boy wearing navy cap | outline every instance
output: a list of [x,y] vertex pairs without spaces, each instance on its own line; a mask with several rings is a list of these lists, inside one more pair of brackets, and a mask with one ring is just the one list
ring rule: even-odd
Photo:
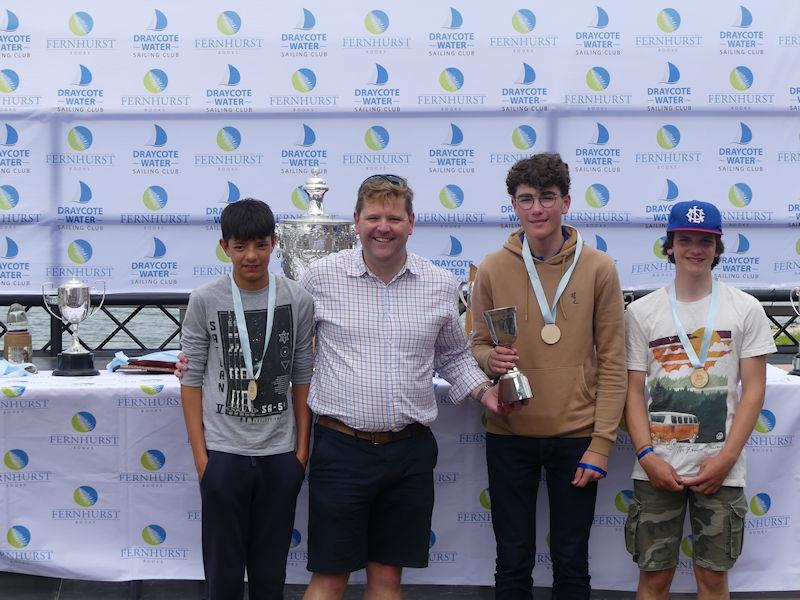
[[766,315],[755,298],[713,278],[712,271],[724,251],[720,211],[710,203],[695,200],[676,203],[670,213],[663,250],[675,268],[674,282],[630,304],[626,313],[626,336],[628,383],[625,419],[638,456],[633,472],[634,492],[625,528],[625,545],[640,569],[637,600],[667,599],[677,562],[687,504],[692,528],[694,570],[700,599],[729,598],[727,573],[742,550],[746,502],[743,491],[746,471],[743,449],[764,404],[766,355],[776,350]]

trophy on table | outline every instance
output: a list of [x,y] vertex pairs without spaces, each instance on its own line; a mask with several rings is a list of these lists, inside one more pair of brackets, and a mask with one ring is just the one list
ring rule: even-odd
[[[800,317],[800,287],[792,289],[789,296],[790,303],[795,313]],[[790,374],[793,375],[800,376],[800,342],[798,345],[798,352],[794,357]]]
[[287,277],[296,281],[312,262],[329,254],[354,247],[357,237],[352,220],[332,218],[323,212],[323,197],[329,188],[317,167],[311,170],[311,176],[301,188],[307,193],[309,200],[307,214],[297,219],[284,219],[277,224],[278,244],[283,260],[283,270]]
[[[487,310],[483,312],[491,338],[495,345],[511,347],[517,338],[518,332],[515,306],[506,307]],[[499,378],[499,399],[501,403],[509,404],[530,399],[533,395],[530,383],[527,377],[522,373],[515,367]]]
[[[92,353],[81,345],[78,334],[78,325],[101,309],[105,298],[105,285],[103,285],[103,295],[99,305],[92,309],[90,287],[74,278],[68,282],[58,287],[56,294],[53,294],[52,284],[46,284],[41,287],[46,310],[55,318],[68,325],[72,334],[72,342],[69,348],[58,355],[57,369],[52,372],[54,376],[86,376],[99,375],[99,371],[94,369]],[[60,315],[56,315],[48,305],[57,304]]]

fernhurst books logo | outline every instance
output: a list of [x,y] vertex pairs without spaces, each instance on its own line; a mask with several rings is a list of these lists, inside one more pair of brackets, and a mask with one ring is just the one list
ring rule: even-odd
[[73,499],[76,504],[81,507],[86,508],[93,506],[97,503],[99,497],[97,491],[93,487],[86,485],[88,486],[81,486],[75,489],[73,493]]
[[229,36],[235,35],[240,31],[242,24],[241,17],[234,11],[225,11],[219,14],[216,21],[216,25],[219,32],[224,35]]
[[[164,388],[164,384],[143,384],[139,386],[141,391],[148,396],[156,396],[162,392]],[[152,238],[156,241],[161,241],[156,238]]]
[[776,501],[779,497],[774,498],[765,492],[759,492],[750,497],[748,504],[749,512],[754,516],[745,518],[745,529],[751,533],[758,534],[763,534],[766,530],[787,528],[791,526],[791,516],[787,514],[776,514],[775,507]]
[[91,148],[93,141],[93,135],[90,129],[87,127],[79,125],[71,128],[67,135],[67,143],[71,149],[77,152],[84,152],[90,148]]
[[80,411],[72,416],[71,420],[71,424],[74,430],[81,433],[87,433],[93,431],[97,424],[96,418],[89,411]]
[[521,8],[510,14],[510,31],[514,34],[490,34],[489,39],[489,46],[495,48],[502,48],[521,53],[528,52],[533,49],[556,48],[558,44],[558,36],[550,34],[537,35],[534,32],[537,27],[537,19],[535,13],[528,8]]
[[307,193],[301,186],[297,186],[292,190],[291,197],[291,202],[298,210],[303,211],[307,210],[309,203],[309,197]]
[[313,91],[317,84],[317,78],[315,73],[311,69],[305,68],[301,68],[294,72],[291,79],[292,87],[297,91],[301,93],[307,93]]
[[451,92],[455,92],[461,89],[464,84],[464,77],[463,73],[460,69],[453,67],[447,67],[439,74],[439,84],[444,91]]
[[[67,256],[71,262],[77,265],[81,265],[90,261],[93,254],[93,250],[91,245],[88,241],[81,239],[76,239],[69,244],[67,248]],[[88,412],[87,415],[91,416]]]
[[681,17],[677,10],[670,8],[666,8],[657,13],[656,21],[658,28],[665,33],[674,33],[680,28],[681,22]]
[[88,35],[92,30],[94,26],[94,21],[90,14],[86,12],[80,11],[71,15],[68,22],[69,29],[75,36],[82,37]]
[[738,66],[731,70],[729,77],[729,82],[734,89],[738,91],[745,91],[750,89],[754,82],[754,75],[752,70],[745,66]]
[[537,135],[535,129],[529,125],[520,125],[513,130],[511,138],[512,138],[512,143],[518,150],[530,150],[535,146],[537,139]]
[[680,143],[681,137],[680,130],[675,126],[671,124],[665,124],[659,128],[656,135],[657,145],[666,150],[674,150]]
[[169,82],[168,76],[166,72],[160,69],[150,69],[145,74],[143,80],[143,85],[147,91],[153,94],[160,94],[166,90]]
[[21,525],[14,525],[7,530],[6,541],[14,548],[19,549],[27,547],[31,540],[31,533],[29,529]]
[[145,207],[152,211],[158,211],[164,208],[168,201],[168,192],[162,187],[157,185],[153,185],[146,188],[143,194],[142,199]]
[[664,251],[663,246],[666,240],[666,236],[662,236],[657,239],[653,245],[652,249],[654,256],[660,260],[667,260],[667,256]]
[[369,149],[375,151],[382,151],[386,149],[390,140],[390,136],[388,130],[382,126],[378,125],[375,125],[368,128],[364,135],[364,142]]
[[512,14],[511,23],[514,30],[521,34],[529,34],[536,28],[536,16],[530,9],[524,8],[516,11]]
[[143,527],[140,534],[140,539],[144,546],[131,546],[120,548],[120,558],[125,559],[139,559],[151,561],[154,560],[162,561],[167,560],[187,560],[189,556],[190,550],[185,547],[178,547],[167,545],[168,534],[166,529],[162,525],[155,523],[150,523]]
[[23,449],[11,449],[4,454],[3,461],[5,466],[12,471],[19,471],[25,468],[29,463],[29,456]]
[[0,69],[0,93],[8,94],[16,91],[20,83],[20,77],[12,68]]
[[0,186],[0,209],[6,211],[12,210],[18,206],[20,198],[18,190],[13,186],[6,184]]
[[753,199],[753,194],[752,189],[748,184],[741,182],[730,185],[728,192],[728,200],[730,204],[737,208],[743,208],[749,206]]
[[624,489],[619,491],[616,495],[614,499],[614,506],[619,512],[627,514],[629,509],[630,504],[633,502],[633,491],[628,489]]
[[389,29],[390,20],[388,14],[381,10],[371,10],[364,18],[364,28],[370,33],[374,35],[381,35]]
[[[229,264],[231,263],[231,259],[227,255],[218,243],[216,246],[215,254],[219,262]],[[227,269],[224,273],[228,273]]]
[[457,552],[443,550],[439,548],[434,549],[437,543],[438,539],[434,531],[431,529],[429,536],[429,563],[440,564],[454,564],[457,560]]
[[586,81],[586,84],[589,89],[597,92],[606,90],[611,82],[611,77],[609,71],[603,67],[595,66],[588,70],[585,77]]
[[127,108],[139,108],[146,112],[154,112],[158,109],[162,108],[189,107],[190,98],[188,94],[165,93],[170,86],[170,77],[165,70],[158,68],[151,68],[144,73],[142,80],[143,93],[121,96],[121,106]]
[[166,457],[163,452],[157,449],[151,449],[146,451],[141,455],[140,460],[141,465],[148,471],[158,471],[162,469],[166,462]]
[[605,66],[595,65],[588,70],[583,77],[583,87],[581,91],[567,92],[564,96],[564,104],[576,106],[584,106],[589,110],[601,110],[609,106],[622,106],[631,104],[631,94],[613,93],[613,75]]
[[372,9],[364,17],[362,23],[366,35],[343,36],[342,47],[346,49],[362,49],[372,53],[383,53],[389,50],[408,49],[410,45],[410,36],[386,35],[390,28],[391,22],[389,14],[379,9]]
[[608,188],[604,185],[599,183],[595,183],[586,188],[585,194],[585,199],[588,205],[593,208],[598,209],[605,207],[609,203],[610,195]]
[[143,541],[152,546],[157,546],[163,544],[166,540],[166,530],[158,524],[149,524],[142,529],[141,536]]
[[457,185],[453,184],[449,184],[440,189],[439,195],[439,202],[444,207],[451,210],[461,207],[464,201],[464,191]]
[[10,386],[3,386],[0,390],[5,398],[18,398],[22,396],[26,391],[26,387],[22,385],[12,385]]
[[241,134],[237,128],[230,126],[226,126],[219,130],[216,137],[217,146],[225,152],[232,152],[238,149],[242,140]]
[[[753,452],[770,453],[774,451],[793,446],[794,438],[794,433],[784,433],[778,426],[779,422],[777,417],[773,411],[766,409],[762,409],[757,420],[753,431],[747,443],[748,451]],[[798,241],[797,248],[798,254],[800,254],[800,241]]]

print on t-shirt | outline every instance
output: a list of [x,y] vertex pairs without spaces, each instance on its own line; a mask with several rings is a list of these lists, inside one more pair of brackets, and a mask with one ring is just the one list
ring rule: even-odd
[[[287,392],[289,387],[293,353],[293,327],[291,306],[287,304],[275,308],[272,332],[264,359],[264,363],[257,381],[258,393],[253,401],[248,398],[248,379],[234,311],[220,311],[217,316],[220,327],[220,354],[222,361],[219,385],[226,387],[225,405],[218,411],[231,416],[245,418],[267,417],[283,413],[288,409]],[[245,317],[255,371],[263,350],[267,311],[263,310],[245,311]]]
[[[714,331],[711,337],[711,344],[704,366],[709,375],[708,384],[702,388],[695,388],[689,379],[693,369],[678,334],[650,341],[649,348],[662,369],[662,375],[648,382],[651,401],[649,408],[651,439],[654,444],[699,443],[725,442],[727,410],[728,380],[726,369],[722,365],[715,369],[718,362],[731,352],[731,331]],[[698,357],[705,329],[702,327],[688,334],[689,339]]]

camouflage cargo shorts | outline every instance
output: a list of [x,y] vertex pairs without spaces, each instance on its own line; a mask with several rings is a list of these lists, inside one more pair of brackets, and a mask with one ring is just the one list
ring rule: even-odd
[[691,543],[683,546],[684,553],[691,547],[691,558],[698,566],[715,571],[727,571],[733,566],[742,549],[745,517],[747,509],[743,488],[722,486],[716,494],[709,496],[686,490],[679,492],[670,492],[656,489],[647,481],[635,480],[633,500],[630,505],[625,527],[625,538],[626,548],[641,570],[650,571],[670,569],[676,566],[681,548],[684,520],[688,503],[692,533]]

